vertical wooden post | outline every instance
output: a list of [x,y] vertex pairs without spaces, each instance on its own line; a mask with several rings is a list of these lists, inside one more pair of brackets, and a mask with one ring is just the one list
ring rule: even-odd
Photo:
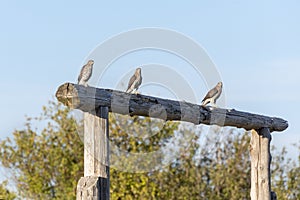
[[[253,130],[250,145],[251,167],[251,190],[250,192],[251,200],[271,200],[271,188],[270,165],[271,160],[270,147],[270,143],[271,139],[270,130],[267,128],[263,128],[257,131],[257,132]],[[272,193],[272,198],[276,197],[275,193]]]
[[77,187],[77,200],[95,199],[96,200],[109,200],[109,141],[108,118],[108,107],[100,107],[96,112],[96,114],[84,113],[84,176],[79,181]]

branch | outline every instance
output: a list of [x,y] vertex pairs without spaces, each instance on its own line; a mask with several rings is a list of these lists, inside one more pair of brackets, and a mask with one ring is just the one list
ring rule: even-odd
[[225,126],[232,126],[249,130],[253,129],[258,130],[262,128],[268,128],[272,131],[284,131],[288,126],[288,121],[274,117],[269,117],[245,112],[237,111],[233,109],[212,108],[186,102],[172,100],[137,94],[129,94],[121,91],[90,87],[69,83],[65,83],[59,87],[56,93],[57,99],[65,105],[74,109],[79,109],[85,112],[90,112],[94,113],[100,107],[108,107],[110,113],[111,112],[133,116],[133,115],[150,117],[163,119],[164,120],[174,120],[190,122],[196,124],[201,124]]

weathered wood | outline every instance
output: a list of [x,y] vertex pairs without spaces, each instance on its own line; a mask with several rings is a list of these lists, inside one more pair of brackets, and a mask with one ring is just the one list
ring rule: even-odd
[[156,118],[160,118],[166,120],[177,120],[189,122],[196,124],[205,124],[210,125],[214,124],[222,126],[232,126],[249,130],[253,129],[258,130],[262,128],[267,128],[271,131],[284,131],[288,126],[287,121],[279,118],[260,115],[245,112],[237,111],[233,109],[226,109],[206,107],[190,103],[171,100],[137,94],[137,95],[125,93],[120,91],[90,87],[86,87],[70,83],[65,83],[59,87],[56,93],[57,99],[65,105],[75,109],[79,109],[86,112],[90,112],[101,106],[108,107],[110,112],[128,115],[148,116]]
[[[271,200],[271,186],[270,164],[271,160],[270,147],[271,136],[270,132],[268,128],[262,128],[257,132],[253,130],[250,145],[251,167],[251,190],[250,192],[251,200]],[[272,196],[274,196],[273,192]]]
[[251,166],[251,187],[250,194],[251,200],[258,200],[258,190],[259,192],[258,183],[258,177],[259,153],[258,148],[259,150],[259,137],[257,133],[253,130],[252,133],[252,135],[250,143],[250,148]]
[[99,177],[95,176],[92,176],[88,177],[81,177],[77,185],[76,195],[76,199],[79,200],[86,200],[91,199],[89,200],[98,199],[99,195],[99,191],[98,182]]
[[93,113],[84,113],[84,176],[86,177],[82,177],[78,183],[77,190],[77,199],[94,199],[105,200],[109,199],[109,152],[108,117],[108,107],[100,107]]
[[109,166],[108,155],[107,157],[108,149],[108,107],[100,107],[95,114],[91,113],[84,113],[84,160],[85,158],[84,167],[84,176],[92,176],[107,177],[107,166]]
[[103,182],[106,183],[106,179],[101,177],[95,176],[89,176],[85,177],[81,177],[77,185],[76,196],[76,200],[108,200],[109,198],[109,196],[105,196],[109,190],[109,189],[106,184],[103,184]]

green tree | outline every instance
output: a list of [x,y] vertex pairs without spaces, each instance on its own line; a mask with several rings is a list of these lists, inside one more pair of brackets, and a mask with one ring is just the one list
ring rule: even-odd
[[17,199],[15,198],[17,197],[15,193],[12,192],[7,189],[7,181],[3,181],[5,182],[0,183],[0,199],[11,200]]
[[[168,140],[173,136],[178,127],[179,123],[169,122],[161,123],[161,120],[151,120],[150,118],[140,117],[135,117],[131,118],[114,114],[110,116],[110,140],[123,151],[133,153],[144,153],[145,157],[149,153],[157,150],[161,147],[165,145]],[[111,199],[155,199],[159,197],[160,189],[155,180],[158,172],[133,173],[127,172],[129,171],[142,168],[152,164],[150,157],[149,160],[143,158],[143,161],[137,161],[130,163],[126,161],[127,157],[118,157],[118,162],[125,163],[124,168],[120,171],[112,168],[110,173],[111,177]],[[154,130],[158,131],[151,137],[147,137],[147,134],[151,134]],[[163,160],[159,160],[156,162],[160,162]],[[132,135],[133,132],[136,135]],[[162,157],[157,159],[163,159]]]
[[[13,141],[9,138],[1,142],[0,147],[0,160],[3,166],[10,170],[14,180],[20,196],[32,199],[75,199],[75,190],[78,179],[83,175],[83,145],[80,141],[76,129],[76,121],[70,115],[69,109],[51,102],[49,107],[43,107],[43,114],[38,118],[34,119],[28,118],[24,130],[15,131],[13,134]],[[49,122],[42,131],[38,132],[31,127],[36,120],[38,121]]]
[[295,143],[295,145],[293,145],[299,149],[298,159],[297,161],[285,158],[287,153],[286,148],[283,148],[279,153],[273,146],[272,170],[272,190],[275,191],[276,195],[277,195],[277,199],[291,199],[293,200],[300,199],[300,142],[297,147]]
[[[246,160],[248,156],[244,150],[248,148],[247,142],[250,138],[246,135],[229,135],[220,139],[220,133],[216,134],[218,132],[211,132],[210,140],[200,146],[197,136],[192,142],[188,150],[183,153],[161,176],[165,178],[160,179],[161,190],[164,194],[163,199],[246,199],[249,195],[248,191],[250,187],[250,164],[242,157],[246,156]],[[200,148],[200,154],[196,155]],[[210,142],[214,140],[214,144]]]
[[[111,189],[112,199],[223,199],[248,199],[250,190],[250,162],[248,149],[250,138],[247,134],[234,134],[234,129],[222,133],[223,137],[220,139],[219,127],[210,133],[210,139],[202,146],[199,145],[199,139],[201,132],[195,132],[194,129],[182,128],[183,135],[180,144],[185,142],[184,135],[194,135],[194,137],[190,142],[189,149],[182,148],[179,156],[166,168],[152,172],[138,173],[121,172],[111,169]],[[150,130],[151,123],[148,118],[134,117],[132,121],[118,116],[118,120],[110,119],[111,123],[111,139],[127,151],[136,152],[150,152],[156,149],[170,139],[179,128],[179,124],[174,122],[166,123],[163,129],[154,136],[150,138],[150,143],[146,140],[142,138],[133,138],[128,133],[138,132],[139,126],[144,126],[145,130]],[[201,153],[197,155],[200,149]]]
[[[203,130],[187,126],[183,126],[176,122],[163,122],[142,117],[129,117],[118,115],[110,115],[110,141],[119,148],[129,153],[147,153],[156,151],[167,144],[172,147],[169,151],[179,150],[179,154],[166,167],[154,171],[139,173],[133,173],[129,171],[153,165],[152,160],[145,155],[143,159],[130,162],[123,155],[113,162],[118,162],[124,166],[122,170],[111,168],[111,183],[110,190],[112,199],[213,199],[250,199],[250,169],[249,144],[250,138],[249,133],[226,128],[211,127],[211,131],[205,136]],[[35,119],[27,118],[24,130],[14,131],[12,139],[8,138],[0,142],[0,163],[10,171],[20,198],[37,199],[75,199],[75,193],[77,182],[83,174],[83,144],[78,135],[77,129],[83,127],[72,118],[68,108],[56,104],[52,102],[48,107],[44,107],[41,117]],[[278,199],[300,199],[299,195],[300,187],[299,178],[300,154],[298,161],[287,160],[285,149],[278,153],[274,148],[272,164],[272,190],[276,192]],[[14,193],[7,193],[5,182],[0,187],[0,195],[8,195],[6,199],[15,199]],[[40,131],[32,128],[36,121],[48,122],[46,127]],[[164,156],[157,158],[156,162],[163,162]],[[174,142],[173,137],[178,137],[180,141]]]

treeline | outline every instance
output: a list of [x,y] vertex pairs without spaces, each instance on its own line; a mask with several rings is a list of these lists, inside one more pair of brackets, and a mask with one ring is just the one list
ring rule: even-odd
[[[175,122],[162,123],[161,121],[138,117],[125,117],[117,115],[110,115],[110,141],[122,151],[141,155],[141,162],[131,162],[124,156],[112,161],[122,163],[122,170],[111,167],[110,178],[110,185],[111,199],[192,199],[233,200],[250,199],[250,167],[249,146],[250,136],[248,132],[242,133],[233,129],[223,130],[217,127],[212,127],[209,133],[204,135],[204,130],[181,125]],[[6,181],[0,184],[0,199],[75,199],[76,186],[79,179],[83,174],[83,146],[81,133],[83,128],[72,116],[69,109],[52,102],[44,108],[40,117],[27,119],[23,130],[14,131],[13,136],[0,142],[0,162],[7,173],[7,178],[14,186],[16,190],[11,190]],[[286,158],[286,149],[279,151],[273,148],[272,171],[272,190],[276,192],[278,199],[300,199],[300,153],[297,162]],[[147,157],[151,152],[155,152],[165,146],[165,157],[160,157],[154,162],[152,157]],[[131,172],[137,169],[149,169],[153,163],[163,163],[165,167],[154,170],[137,173]],[[35,130],[34,126],[38,121],[47,122],[43,130]],[[168,156],[168,152],[179,151],[168,163],[164,163]]]

